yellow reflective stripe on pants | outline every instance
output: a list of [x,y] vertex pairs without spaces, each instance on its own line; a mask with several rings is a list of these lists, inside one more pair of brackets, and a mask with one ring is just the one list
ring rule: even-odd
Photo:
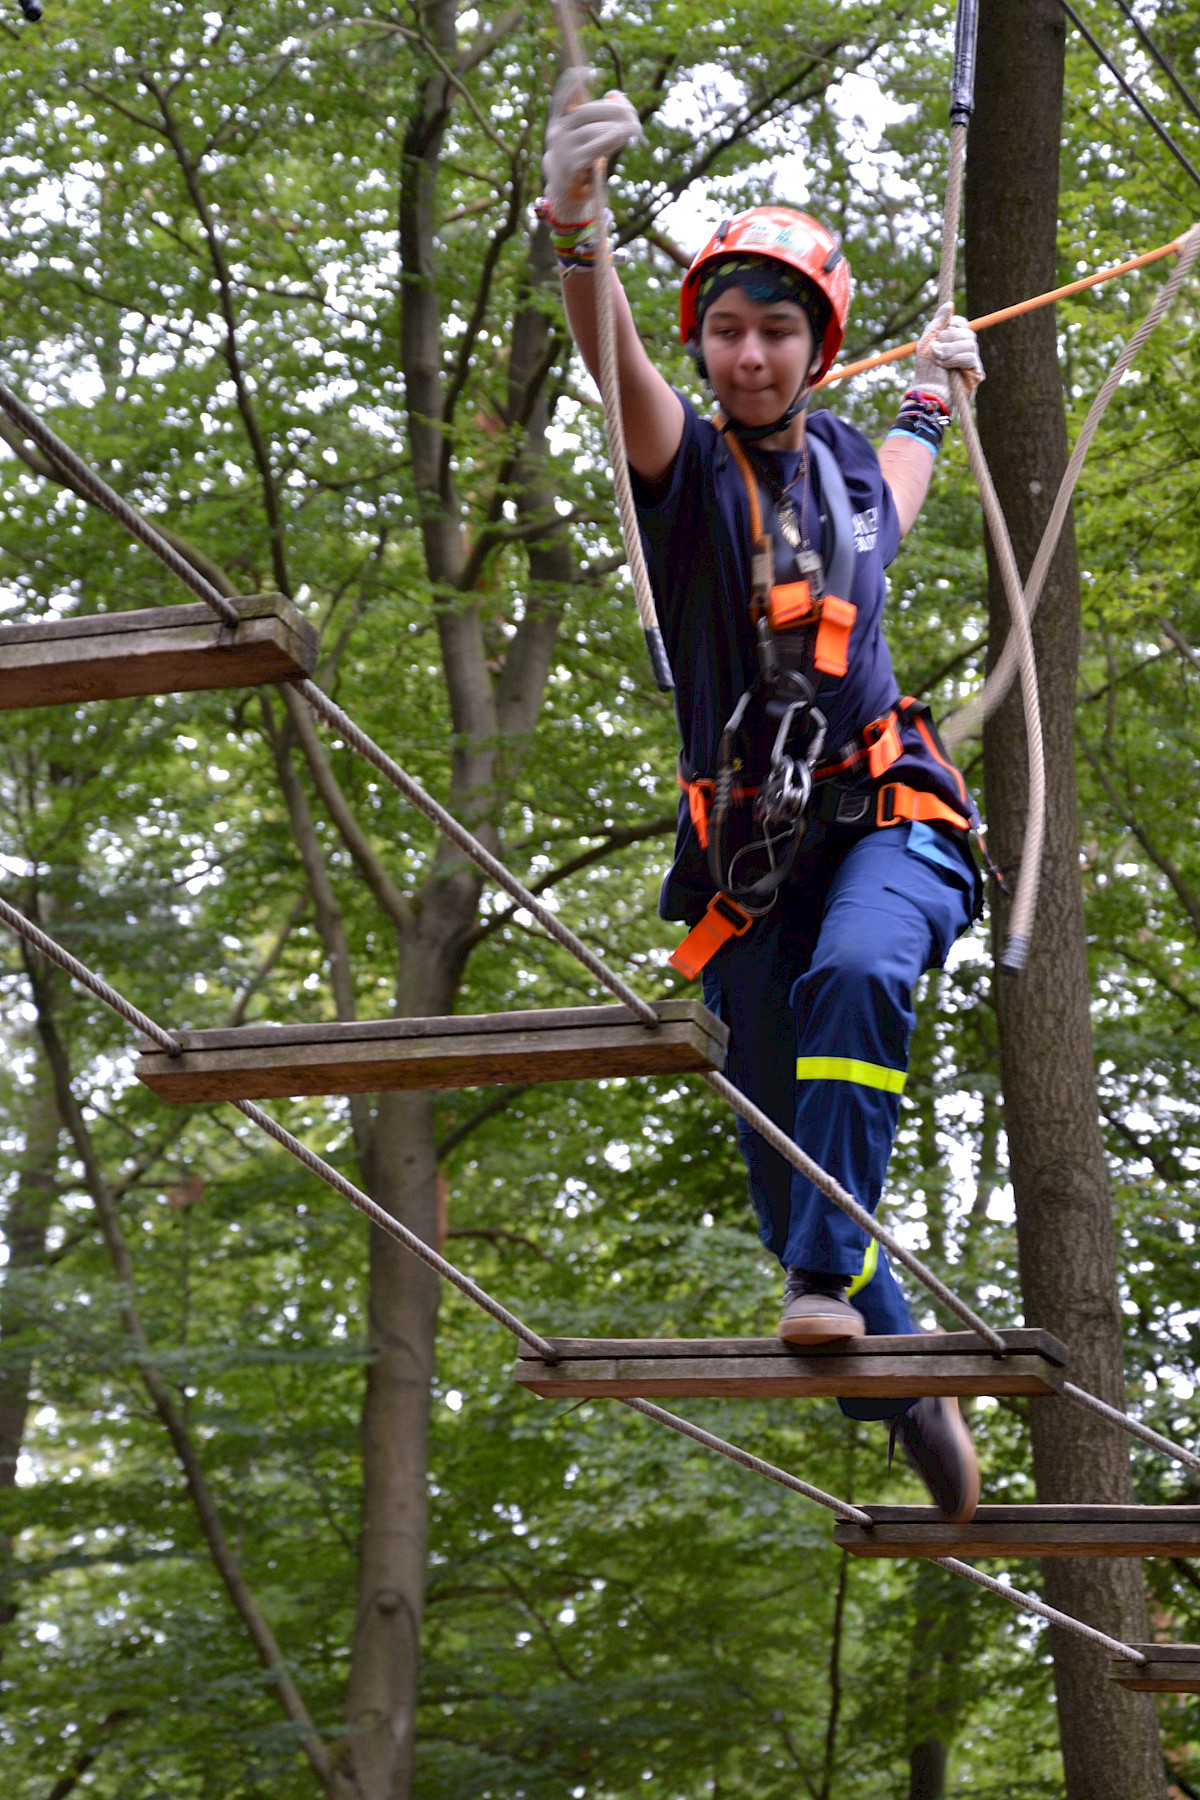
[[906,1081],[906,1071],[851,1058],[819,1056],[797,1058],[796,1075],[797,1080],[821,1080],[844,1081],[899,1094],[903,1092]]
[[872,1238],[865,1250],[861,1272],[851,1282],[847,1291],[847,1298],[852,1297],[867,1285],[874,1277],[877,1271],[879,1255],[879,1244],[877,1239]]

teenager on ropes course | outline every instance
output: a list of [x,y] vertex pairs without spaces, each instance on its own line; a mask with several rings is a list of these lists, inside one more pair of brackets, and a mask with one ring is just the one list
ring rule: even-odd
[[[950,368],[974,384],[983,376],[973,332],[943,307],[923,337],[897,422],[878,454],[857,430],[826,412],[805,413],[806,399],[840,347],[850,300],[850,270],[833,236],[813,218],[771,205],[724,222],[690,267],[681,290],[681,334],[720,408],[710,423],[652,367],[613,269],[622,414],[642,538],[676,693],[682,744],[680,826],[659,910],[693,928],[672,959],[686,975],[702,974],[705,1003],[729,1025],[729,1077],[869,1210],[877,1207],[897,1123],[919,977],[938,966],[978,911],[979,879],[967,839],[977,811],[920,704],[900,699],[881,627],[886,569],[921,509],[950,410]],[[798,1346],[916,1330],[880,1247],[740,1121],[739,1139],[762,1239],[787,1272],[779,1337]],[[559,254],[567,319],[588,369],[599,368],[590,168],[641,135],[635,111],[622,93],[586,100],[584,70],[559,83],[546,135],[543,208]],[[884,1419],[948,1517],[970,1518],[980,1487],[973,1445],[954,1399],[842,1401],[849,1417]]]

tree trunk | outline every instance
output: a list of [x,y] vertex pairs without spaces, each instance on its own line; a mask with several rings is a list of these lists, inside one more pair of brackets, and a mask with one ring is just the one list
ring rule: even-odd
[[[1113,1226],[1095,1092],[1086,937],[1078,865],[1079,846],[1073,732],[1080,625],[1079,581],[1074,532],[1069,520],[1034,622],[1047,764],[1048,816],[1040,902],[1028,967],[1020,976],[995,975],[1001,1066],[1026,1323],[1056,1332],[1070,1346],[1072,1378],[1116,1406],[1124,1406],[1123,1349]],[[1054,286],[1065,29],[1058,0],[981,0],[977,99],[968,163],[966,260],[968,311],[980,314]],[[988,379],[979,394],[979,427],[1023,575],[1029,568],[1068,455],[1054,315],[1044,308],[992,330],[982,342]],[[1103,1651],[1051,1631],[1067,1800],[1163,1800],[1162,1762],[1152,1702],[1110,1682]],[[1128,1502],[1132,1497],[1127,1438],[1064,1401],[1042,1400],[1029,1406],[1038,1500]],[[1147,1635],[1141,1568],[1132,1561],[1053,1560],[1044,1565],[1044,1591],[1050,1603],[1120,1638]],[[1017,867],[1027,802],[1025,734],[1016,686],[985,732],[985,789],[993,852],[1006,872]],[[1007,632],[1007,607],[989,544],[990,660],[996,660]],[[1007,926],[1007,907],[994,913],[998,951]]]
[[944,1800],[947,1765],[947,1747],[935,1736],[929,1735],[910,1750],[910,1783],[908,1800]]
[[[41,1055],[35,1057],[33,1082],[25,1097],[25,1142],[19,1165],[18,1179],[4,1215],[4,1235],[8,1253],[0,1295],[0,1490],[14,1487],[28,1413],[32,1380],[32,1351],[21,1343],[26,1332],[36,1338],[36,1310],[29,1281],[44,1264],[54,1196],[60,1130],[53,1089]],[[12,1540],[0,1530],[0,1629],[12,1622],[17,1610],[11,1578]]]

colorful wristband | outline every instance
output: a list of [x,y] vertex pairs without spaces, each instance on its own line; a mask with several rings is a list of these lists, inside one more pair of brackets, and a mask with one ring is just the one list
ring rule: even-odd
[[566,273],[573,269],[594,267],[596,258],[595,217],[573,221],[561,221],[556,218],[547,199],[543,196],[535,204],[535,213],[549,225],[552,244],[558,258],[561,272]]
[[950,420],[949,410],[939,396],[926,390],[912,389],[904,395],[898,415],[889,436],[900,435],[914,438],[923,443],[936,459]]

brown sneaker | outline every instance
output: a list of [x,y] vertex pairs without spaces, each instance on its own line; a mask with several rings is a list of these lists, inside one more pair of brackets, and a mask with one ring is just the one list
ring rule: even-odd
[[980,1498],[980,1474],[973,1442],[956,1400],[950,1397],[923,1397],[892,1423],[889,1445],[889,1463],[898,1441],[909,1463],[925,1482],[936,1505],[949,1522],[968,1522],[974,1515]]
[[797,1271],[789,1270],[784,1298],[784,1309],[776,1334],[784,1342],[808,1346],[865,1336],[865,1323],[861,1314],[844,1297],[845,1283],[838,1283],[835,1277],[826,1283],[819,1283]]

